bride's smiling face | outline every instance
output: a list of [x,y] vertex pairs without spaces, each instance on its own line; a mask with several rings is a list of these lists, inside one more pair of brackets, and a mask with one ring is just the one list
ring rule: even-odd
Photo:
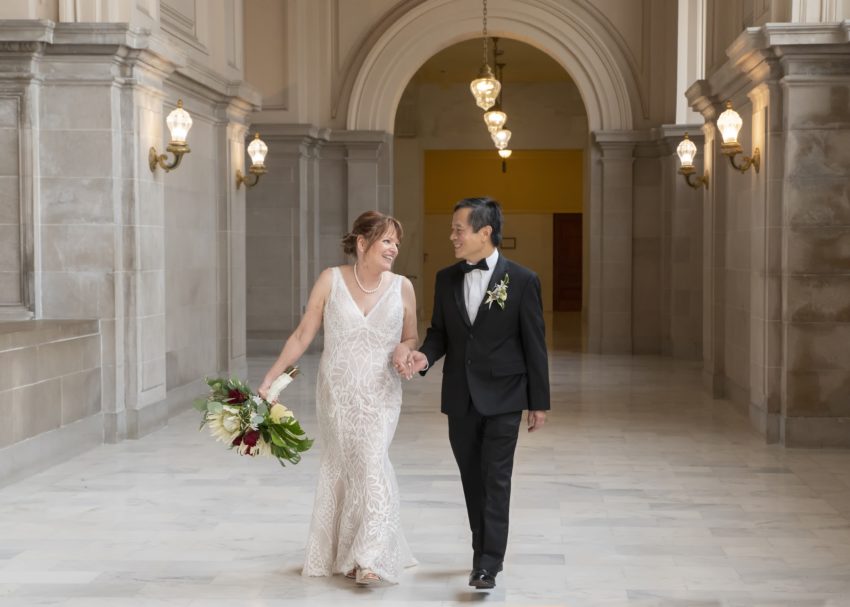
[[360,253],[359,257],[363,265],[367,266],[371,269],[382,271],[390,271],[399,251],[400,242],[394,228],[390,227],[384,234],[367,249],[362,251],[368,244],[366,240],[362,237],[359,238],[358,247]]

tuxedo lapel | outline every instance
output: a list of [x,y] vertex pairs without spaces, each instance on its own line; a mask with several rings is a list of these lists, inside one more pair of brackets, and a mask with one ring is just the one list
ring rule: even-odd
[[468,328],[472,326],[465,303],[464,296],[464,283],[465,273],[458,267],[456,267],[452,280],[452,289],[455,301],[458,307],[461,317]]
[[[492,291],[499,282],[504,279],[506,272],[508,261],[500,251],[498,259],[493,273],[490,279],[487,291]],[[490,311],[493,305],[499,306],[495,301],[492,305],[485,303],[488,297],[486,291],[477,314],[475,322],[472,326],[477,326],[485,315]]]

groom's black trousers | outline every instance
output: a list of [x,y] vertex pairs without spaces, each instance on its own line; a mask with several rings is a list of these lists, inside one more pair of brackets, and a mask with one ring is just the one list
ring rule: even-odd
[[460,472],[472,536],[473,558],[473,569],[482,568],[494,573],[501,571],[508,538],[511,480],[514,456],[522,415],[521,411],[489,416],[480,415],[471,404],[466,416],[448,416],[450,443]]

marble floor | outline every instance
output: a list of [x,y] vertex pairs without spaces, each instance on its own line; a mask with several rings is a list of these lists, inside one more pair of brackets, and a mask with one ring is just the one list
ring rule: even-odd
[[[391,454],[400,482],[404,531],[421,564],[407,571],[397,586],[361,589],[341,577],[304,579],[299,575],[320,447],[298,466],[281,469],[274,461],[240,458],[197,431],[197,414],[193,410],[174,418],[168,427],[140,440],[104,446],[0,490],[0,607],[23,605],[220,607],[297,605],[334,606],[382,604],[429,607],[476,604],[571,606],[792,607],[850,606],[850,452],[794,450],[765,445],[731,404],[702,395],[699,364],[645,357],[603,357],[562,352],[552,355],[554,408],[544,432],[521,435],[514,481],[511,536],[505,569],[494,592],[476,592],[465,585],[470,555],[461,490],[438,405],[439,372],[407,383],[404,410]],[[304,360],[304,374],[284,393],[308,429],[315,428],[311,392],[317,357]],[[250,374],[255,382],[270,361],[252,359]]]

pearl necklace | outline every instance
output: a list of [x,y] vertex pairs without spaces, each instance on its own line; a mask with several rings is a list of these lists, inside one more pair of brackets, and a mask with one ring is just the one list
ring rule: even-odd
[[377,292],[380,288],[382,284],[384,275],[382,272],[377,286],[373,289],[369,290],[365,288],[360,281],[357,272],[357,265],[355,262],[353,269],[355,279],[356,283],[360,290],[366,294],[373,294]]

